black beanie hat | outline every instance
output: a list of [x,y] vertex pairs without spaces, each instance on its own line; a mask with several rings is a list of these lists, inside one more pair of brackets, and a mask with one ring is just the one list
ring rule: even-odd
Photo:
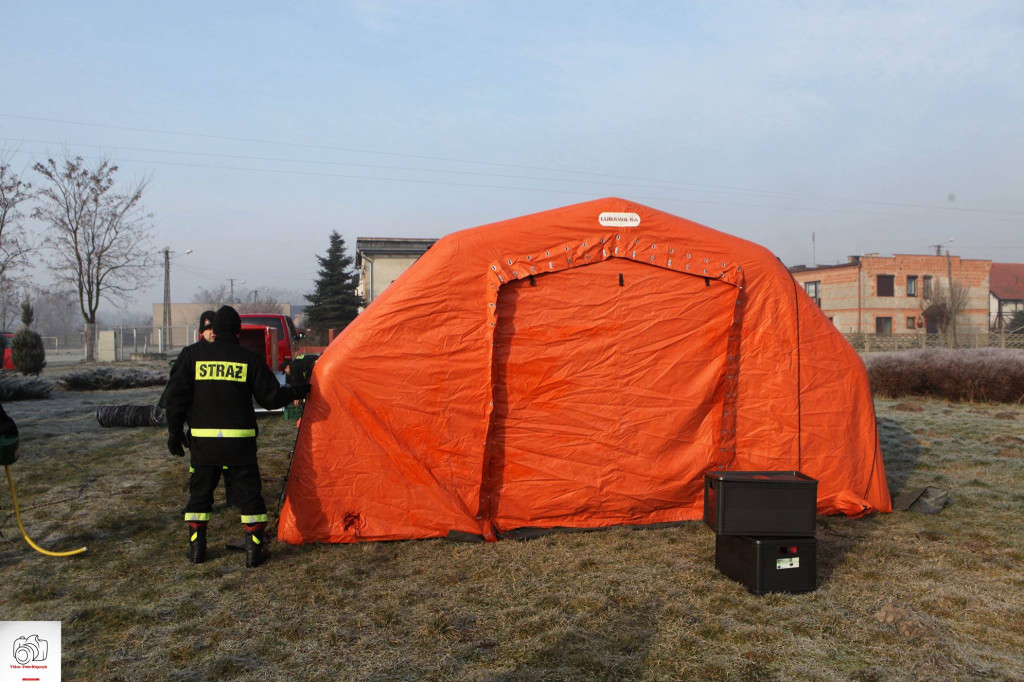
[[216,337],[228,335],[237,337],[241,330],[241,320],[239,315],[235,309],[230,306],[225,305],[218,309],[213,319],[213,330]]
[[211,310],[207,310],[200,315],[199,328],[200,333],[213,327],[213,320],[215,316],[215,312]]

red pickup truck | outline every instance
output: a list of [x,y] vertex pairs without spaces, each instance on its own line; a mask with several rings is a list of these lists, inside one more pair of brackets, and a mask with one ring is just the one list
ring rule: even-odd
[[[257,326],[270,328],[272,338],[276,338],[277,345],[276,364],[270,367],[276,371],[282,371],[283,363],[293,359],[295,343],[304,336],[296,332],[294,324],[290,316],[274,313],[246,313],[240,315],[242,326]],[[272,351],[267,354],[269,365],[271,359]]]

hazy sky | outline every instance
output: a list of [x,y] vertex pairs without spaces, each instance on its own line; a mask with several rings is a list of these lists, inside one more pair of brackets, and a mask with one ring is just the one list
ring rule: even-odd
[[[116,159],[125,179],[152,176],[145,206],[155,214],[155,246],[195,252],[177,259],[172,270],[173,300],[186,301],[198,290],[236,277],[253,287],[308,293],[331,229],[340,231],[352,249],[357,236],[430,236],[603,196],[625,197],[763,244],[788,264],[812,262],[811,232],[817,235],[817,263],[832,263],[858,252],[928,252],[928,245],[952,238],[954,255],[1024,262],[1024,3],[1009,2],[545,2],[97,3],[0,0],[2,87],[0,103],[0,147],[19,150],[16,164],[63,152]],[[131,306],[142,311],[163,297],[161,268]]]

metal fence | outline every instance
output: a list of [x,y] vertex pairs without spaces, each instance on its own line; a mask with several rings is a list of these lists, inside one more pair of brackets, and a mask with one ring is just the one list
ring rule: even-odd
[[71,351],[78,350],[84,353],[85,345],[85,335],[83,331],[82,333],[56,336],[41,336],[45,351]]
[[[196,325],[185,325],[165,329],[158,327],[119,327],[103,330],[97,330],[96,348],[97,360],[105,362],[116,361],[125,361],[138,358],[169,355],[176,354],[184,346],[195,341]],[[65,362],[81,361],[86,355],[86,333],[41,337],[47,354]]]
[[[97,332],[97,359],[101,361],[124,361],[148,357],[174,355],[184,346],[195,341],[196,325],[187,325],[167,328],[167,334],[162,327],[121,327]],[[901,334],[865,334],[849,333],[843,334],[858,352],[902,351],[923,348],[948,348],[950,344],[946,334],[928,334],[922,332]],[[958,333],[956,348],[976,348],[991,347],[1024,349],[1024,332],[1012,333]],[[85,358],[85,332],[76,334],[42,337],[45,351],[78,361]],[[312,346],[308,337],[303,342],[303,346]]]
[[1024,333],[982,332],[984,333],[958,333],[955,345],[951,344],[947,335],[943,334],[910,333],[904,334],[866,334],[848,333],[844,335],[854,348],[860,352],[900,351],[922,348],[984,348],[988,347],[1024,349]]
[[172,356],[177,354],[181,348],[195,341],[196,325],[187,324],[182,326],[163,327],[119,327],[98,332],[97,351],[97,360],[120,361],[157,356]]

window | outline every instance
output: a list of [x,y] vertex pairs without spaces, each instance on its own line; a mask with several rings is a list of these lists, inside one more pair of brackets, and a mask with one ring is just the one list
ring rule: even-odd
[[932,294],[932,276],[928,275],[923,276],[922,292],[924,297],[930,297]]
[[919,294],[917,293],[918,277],[915,275],[907,275],[907,297],[915,297]]
[[876,317],[876,334],[892,334],[892,317]]
[[894,275],[877,275],[877,296],[882,297],[894,297]]
[[805,290],[809,297],[813,299],[819,308],[821,306],[820,289],[821,281],[811,281],[805,283]]
[[908,316],[906,319],[906,327],[908,330],[912,330],[916,329],[916,318],[912,316]]

